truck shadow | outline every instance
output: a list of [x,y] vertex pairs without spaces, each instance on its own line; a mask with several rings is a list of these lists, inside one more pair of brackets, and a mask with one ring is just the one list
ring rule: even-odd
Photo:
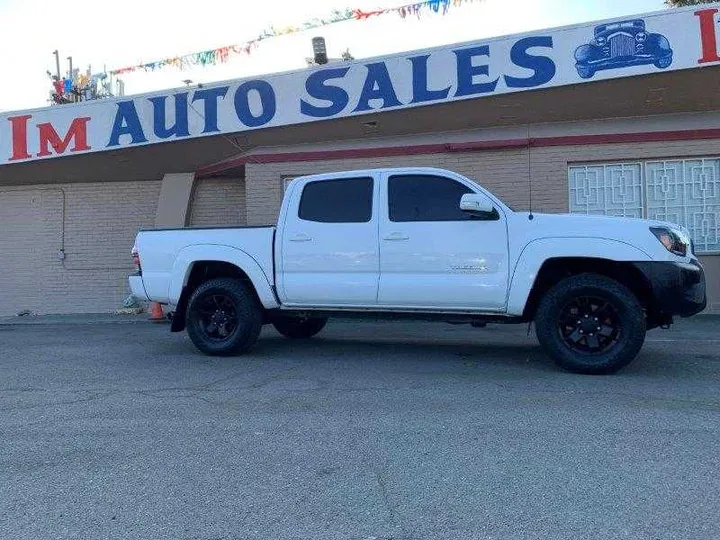
[[468,341],[436,342],[427,341],[420,343],[413,340],[353,337],[341,338],[333,336],[316,338],[306,341],[290,341],[281,337],[267,336],[259,342],[249,358],[276,365],[291,362],[301,373],[306,367],[313,372],[315,368],[344,368],[362,374],[366,370],[378,371],[395,376],[399,373],[418,372],[452,375],[489,380],[530,380],[534,378],[545,380],[565,380],[599,387],[636,382],[684,385],[716,380],[720,383],[720,354],[675,354],[647,343],[634,362],[614,375],[596,376],[569,373],[553,363],[536,342],[529,340],[525,343]]
[[309,340],[293,341],[280,337],[269,335],[259,341],[251,356],[257,359],[270,360],[285,358],[298,362],[325,362],[357,364],[372,366],[394,366],[406,368],[413,366],[424,368],[441,365],[447,368],[451,366],[469,367],[496,366],[518,366],[535,371],[552,372],[557,370],[538,345],[529,340],[525,344],[499,343],[484,343],[480,341],[418,339],[414,337],[354,337],[320,336]]
[[[309,340],[288,340],[267,327],[252,351],[243,356],[222,358],[204,356],[195,350],[186,335],[182,340],[169,336],[157,345],[156,352],[165,355],[192,355],[192,362],[220,366],[264,363],[279,367],[286,365],[303,366],[337,365],[365,367],[376,369],[421,370],[441,369],[447,371],[477,368],[485,374],[500,370],[504,376],[526,376],[529,372],[561,375],[571,377],[589,377],[567,373],[555,365],[542,350],[533,335],[528,336],[524,328],[469,330],[452,328],[448,331],[417,328],[368,327],[362,329],[332,328]],[[720,380],[720,354],[709,345],[679,352],[663,343],[655,343],[648,341],[644,346],[636,360],[613,377],[654,380],[661,379],[673,379],[677,381],[689,381],[708,378]]]

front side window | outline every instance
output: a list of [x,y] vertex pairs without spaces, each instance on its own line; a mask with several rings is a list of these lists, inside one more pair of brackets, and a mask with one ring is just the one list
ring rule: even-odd
[[472,215],[460,210],[460,200],[464,194],[473,193],[470,188],[452,179],[439,176],[416,174],[390,176],[388,184],[389,218],[391,222],[455,221],[463,221],[472,219]]
[[325,223],[360,223],[369,222],[372,216],[373,178],[344,178],[335,180],[325,180],[310,182],[304,187],[299,206],[299,218],[303,220]]

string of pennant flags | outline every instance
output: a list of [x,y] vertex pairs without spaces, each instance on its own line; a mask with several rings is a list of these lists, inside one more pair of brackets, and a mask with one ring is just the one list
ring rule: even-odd
[[404,19],[411,16],[421,17],[425,13],[431,13],[445,15],[451,8],[484,0],[425,0],[390,8],[382,8],[366,11],[355,9],[333,10],[328,17],[315,18],[298,25],[279,28],[272,26],[262,32],[255,38],[242,43],[206,50],[146,63],[110,70],[108,73],[114,76],[137,71],[154,71],[170,67],[182,70],[192,67],[222,64],[239,55],[249,55],[263,41],[276,37],[289,35],[342,22],[354,20],[361,21],[380,16],[395,14]]

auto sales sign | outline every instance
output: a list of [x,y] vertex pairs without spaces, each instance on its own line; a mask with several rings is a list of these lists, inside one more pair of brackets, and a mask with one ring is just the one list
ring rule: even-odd
[[199,137],[317,121],[523,91],[676,70],[699,68],[720,63],[720,2],[591,24],[586,24],[346,63],[327,65],[305,70],[132,97],[96,101],[0,115],[0,165]]

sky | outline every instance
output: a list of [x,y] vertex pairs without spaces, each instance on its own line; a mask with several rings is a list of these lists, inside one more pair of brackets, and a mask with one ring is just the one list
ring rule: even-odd
[[[0,0],[0,66],[3,83],[0,87],[0,112],[47,106],[51,86],[47,71],[55,72],[54,50],[60,50],[61,72],[67,71],[67,56],[73,56],[73,66],[98,72],[248,41],[270,26],[281,27],[328,15],[334,9],[392,7],[405,4],[410,0],[289,0],[192,0],[124,0],[117,2],[98,0],[92,3],[59,3],[48,0]],[[227,64],[182,71],[169,68],[153,72],[140,72],[123,75],[126,94],[135,94],[183,86],[186,79],[199,84],[304,68],[306,57],[312,56],[311,38],[318,35],[325,37],[330,57],[338,57],[347,48],[356,59],[436,46],[667,9],[662,0],[477,0],[459,7],[454,7],[444,16],[423,11],[423,17],[403,19],[393,14],[364,21],[352,21],[264,41],[248,56],[237,56]]]

